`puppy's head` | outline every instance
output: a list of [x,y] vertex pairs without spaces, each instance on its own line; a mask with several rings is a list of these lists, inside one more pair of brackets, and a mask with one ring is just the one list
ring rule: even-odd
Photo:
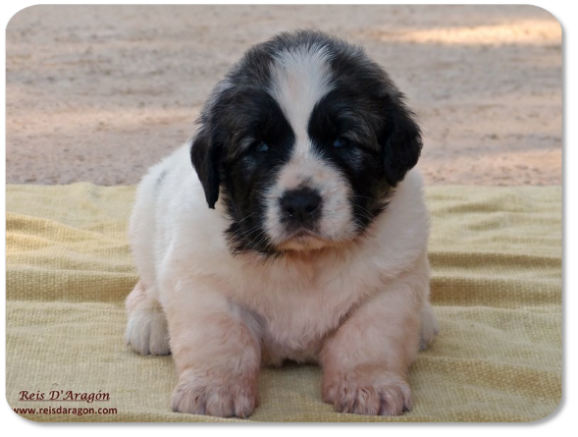
[[265,253],[311,250],[347,243],[361,235],[384,209],[392,189],[418,161],[422,145],[420,131],[411,112],[403,103],[403,97],[382,69],[368,58],[363,50],[317,32],[303,31],[280,35],[249,50],[223,81],[218,84],[205,106],[200,119],[200,128],[191,148],[192,160],[204,189],[209,208],[214,208],[220,195],[232,224],[227,232],[234,251],[254,250]]

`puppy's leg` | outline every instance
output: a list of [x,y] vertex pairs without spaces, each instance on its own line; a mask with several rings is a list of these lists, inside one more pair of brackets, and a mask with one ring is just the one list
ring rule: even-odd
[[134,351],[143,355],[166,355],[170,354],[168,330],[166,318],[160,305],[157,301],[150,297],[142,281],[139,281],[126,300],[126,307],[128,318],[128,322],[125,334],[126,343],[131,346]]
[[422,323],[420,335],[420,350],[424,350],[428,348],[431,344],[436,336],[439,332],[439,326],[431,305],[428,299],[424,304],[422,310]]
[[203,286],[195,285],[194,293],[185,291],[173,291],[166,300],[166,307],[171,343],[171,348],[179,377],[178,384],[173,393],[171,401],[172,409],[178,412],[226,417],[235,416],[245,418],[252,413],[258,402],[257,378],[260,365],[260,350],[257,326],[250,315],[212,289],[202,290]]
[[417,355],[421,322],[421,308],[426,277],[419,273],[411,273],[390,283],[385,290],[360,306],[338,329],[324,344],[321,356],[321,364],[324,369],[323,384],[323,397],[326,402],[333,404],[336,411],[370,415],[398,415],[412,407],[412,400],[410,388],[407,382],[407,370]]

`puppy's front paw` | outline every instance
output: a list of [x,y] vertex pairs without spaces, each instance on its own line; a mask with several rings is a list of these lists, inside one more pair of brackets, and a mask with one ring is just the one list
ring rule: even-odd
[[412,408],[412,400],[410,388],[404,378],[392,374],[362,371],[358,370],[343,374],[324,377],[323,388],[323,398],[325,402],[331,403],[337,412],[369,415],[397,416]]
[[172,410],[176,412],[224,417],[234,417],[247,418],[254,410],[258,403],[258,394],[256,378],[239,377],[219,372],[189,372],[182,373],[178,384],[172,395],[171,404]]

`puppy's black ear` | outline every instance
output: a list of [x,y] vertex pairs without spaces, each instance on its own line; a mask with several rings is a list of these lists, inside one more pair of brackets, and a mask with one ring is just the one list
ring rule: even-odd
[[401,95],[397,96],[388,95],[385,99],[386,101],[386,116],[387,122],[385,128],[379,138],[383,153],[383,160],[385,176],[388,183],[392,186],[396,186],[405,176],[408,171],[415,166],[419,158],[422,147],[422,141],[420,128],[414,119],[415,115],[404,103]]
[[221,156],[222,155],[221,148],[217,145],[212,143],[209,137],[203,129],[197,135],[192,144],[191,149],[191,160],[201,182],[204,190],[207,203],[210,208],[214,209],[219,196],[219,189],[221,180],[220,176]]

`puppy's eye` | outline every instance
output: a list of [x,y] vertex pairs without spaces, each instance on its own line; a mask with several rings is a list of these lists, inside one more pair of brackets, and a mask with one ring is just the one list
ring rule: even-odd
[[258,142],[260,143],[256,143],[254,147],[254,151],[258,153],[263,153],[268,151],[269,149],[268,145],[264,142]]
[[336,139],[335,140],[333,143],[333,147],[336,148],[343,148],[348,146],[349,144],[349,142],[344,138],[340,137]]

